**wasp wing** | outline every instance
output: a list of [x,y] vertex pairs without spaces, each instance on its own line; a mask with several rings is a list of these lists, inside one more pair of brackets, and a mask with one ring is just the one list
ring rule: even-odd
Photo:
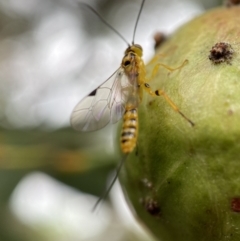
[[93,92],[88,96],[78,103],[74,109],[71,116],[71,124],[74,129],[81,131],[94,131],[102,128],[110,122],[115,123],[121,118],[125,110],[125,105],[133,89],[133,85],[129,82],[128,78],[125,74],[123,68],[120,67],[111,77]]

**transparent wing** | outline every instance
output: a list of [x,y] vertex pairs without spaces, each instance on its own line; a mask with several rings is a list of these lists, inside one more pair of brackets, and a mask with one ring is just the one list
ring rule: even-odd
[[129,81],[122,68],[119,68],[108,80],[88,96],[78,103],[74,109],[71,116],[71,124],[74,129],[81,131],[92,131],[100,129],[107,125],[109,122],[116,123],[122,116],[125,110],[125,105],[130,95],[133,90],[133,85]]

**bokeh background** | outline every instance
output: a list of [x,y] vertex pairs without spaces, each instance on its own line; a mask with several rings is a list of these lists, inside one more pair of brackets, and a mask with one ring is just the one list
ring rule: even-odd
[[[114,168],[120,159],[118,144],[116,138],[117,124],[92,133],[79,133],[71,129],[69,122],[70,115],[77,102],[106,80],[119,66],[126,44],[110,30],[90,11],[74,0],[0,0],[0,146],[0,241],[90,241],[155,240],[140,223],[134,218],[126,204],[117,182],[107,199],[94,214],[91,209],[114,174]],[[135,42],[141,44],[144,50],[144,61],[149,61],[154,54],[154,34],[159,31],[168,35],[184,23],[208,9],[221,4],[220,0],[147,0],[138,25]],[[142,0],[85,0],[93,7],[131,43],[133,29]]]

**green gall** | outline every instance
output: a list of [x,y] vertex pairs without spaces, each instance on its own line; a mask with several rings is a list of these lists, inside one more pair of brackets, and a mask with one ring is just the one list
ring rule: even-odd
[[[196,124],[193,128],[177,111],[176,113],[162,96],[152,97],[145,93],[143,100],[139,108],[139,136],[136,149],[128,158],[121,176],[121,181],[128,197],[140,218],[159,240],[168,241],[240,241],[240,26],[240,8],[232,7],[215,9],[193,20],[184,26],[160,47],[157,53],[157,61],[153,61],[147,68],[147,72],[150,76],[155,65],[160,62],[172,67],[178,67],[184,60],[188,60],[187,64],[179,70],[171,72],[161,67],[150,84],[153,90],[162,89],[188,118]],[[228,54],[216,64],[209,56],[219,53],[211,53],[212,47],[219,43],[228,43]]]

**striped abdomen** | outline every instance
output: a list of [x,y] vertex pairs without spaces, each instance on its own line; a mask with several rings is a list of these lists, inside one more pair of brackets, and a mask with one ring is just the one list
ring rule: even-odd
[[126,105],[126,110],[123,117],[123,124],[121,136],[121,148],[123,153],[127,154],[132,152],[136,145],[138,132],[138,116],[137,109],[130,105]]

